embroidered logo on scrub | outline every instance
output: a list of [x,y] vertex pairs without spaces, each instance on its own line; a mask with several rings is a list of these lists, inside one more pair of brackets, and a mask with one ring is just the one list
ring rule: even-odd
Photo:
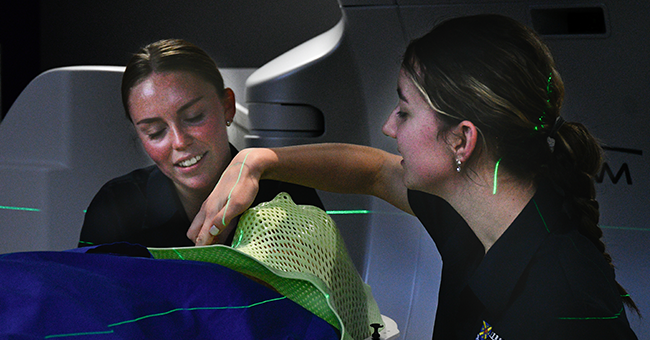
[[485,321],[483,321],[482,326],[480,332],[476,335],[476,340],[504,340],[494,332],[492,330],[492,326],[490,325]]

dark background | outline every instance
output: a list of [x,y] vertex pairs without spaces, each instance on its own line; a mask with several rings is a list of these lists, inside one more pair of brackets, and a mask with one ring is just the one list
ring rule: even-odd
[[75,0],[5,0],[0,5],[0,68],[1,108],[3,117],[19,94],[31,80],[43,71],[56,67],[76,65],[125,65],[132,53],[148,43],[165,38],[182,38],[201,46],[216,60],[220,67],[259,67],[295,46],[333,27],[342,18],[337,0],[221,0],[217,1],[199,0],[186,1],[166,0],[123,0],[101,1]]

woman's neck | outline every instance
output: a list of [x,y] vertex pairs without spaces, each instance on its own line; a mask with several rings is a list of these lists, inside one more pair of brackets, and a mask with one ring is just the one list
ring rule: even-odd
[[463,175],[463,179],[458,182],[453,194],[445,198],[465,220],[484,246],[486,253],[512,223],[532,198],[536,190],[535,181],[518,179],[513,176],[509,176],[504,172],[500,172],[496,193],[493,183],[494,174],[493,171],[478,173],[478,176],[470,178]]

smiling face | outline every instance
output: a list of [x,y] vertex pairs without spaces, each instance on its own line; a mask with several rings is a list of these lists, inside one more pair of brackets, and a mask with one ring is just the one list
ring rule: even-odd
[[228,88],[220,98],[214,86],[189,72],[175,71],[176,72],[153,73],[131,89],[128,103],[130,116],[145,150],[162,172],[173,181],[179,193],[199,197],[204,196],[212,190],[231,158],[226,129],[226,122],[233,119],[235,112],[234,94]]
[[403,156],[402,165],[405,169],[404,184],[409,188],[440,195],[443,191],[448,178],[455,175],[455,157],[451,147],[445,140],[444,135],[439,133],[441,124],[434,109],[429,105],[405,71],[401,70],[399,75],[398,84],[399,103],[390,115],[383,127],[384,134],[396,139],[399,153]]

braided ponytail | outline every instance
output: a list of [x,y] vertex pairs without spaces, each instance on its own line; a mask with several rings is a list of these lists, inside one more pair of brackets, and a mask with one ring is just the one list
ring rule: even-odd
[[[606,252],[605,245],[602,239],[603,233],[598,224],[600,216],[594,181],[594,177],[602,166],[603,152],[597,141],[581,123],[570,122],[563,125],[555,135],[555,146],[549,161],[546,174],[564,193],[564,209],[568,212],[569,216],[577,222],[578,230],[594,244],[613,269],[612,257]],[[631,309],[640,315],[640,311],[625,289],[617,281],[617,286],[624,303]]]

